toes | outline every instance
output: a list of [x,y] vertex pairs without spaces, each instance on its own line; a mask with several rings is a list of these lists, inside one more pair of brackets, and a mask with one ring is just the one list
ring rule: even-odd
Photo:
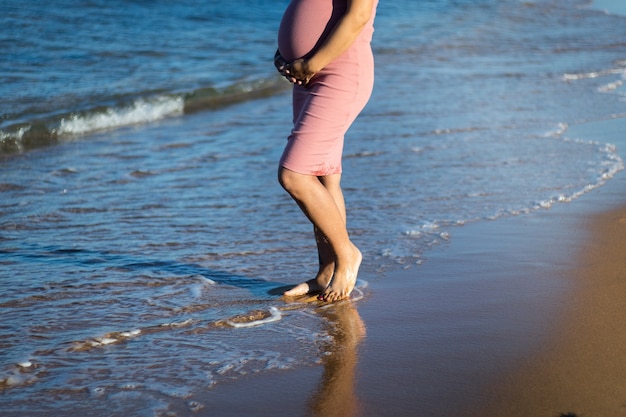
[[334,302],[343,300],[347,298],[347,295],[343,294],[339,294],[332,292],[328,293],[326,293],[318,295],[318,300],[326,302]]

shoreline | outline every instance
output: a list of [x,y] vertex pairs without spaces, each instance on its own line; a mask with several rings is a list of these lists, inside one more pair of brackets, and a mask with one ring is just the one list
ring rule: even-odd
[[[577,246],[573,259],[569,259],[562,271],[563,277],[573,284],[564,295],[557,316],[551,319],[556,325],[546,342],[535,351],[519,360],[509,373],[499,378],[489,389],[486,399],[472,416],[496,415],[523,416],[613,417],[626,415],[626,357],[623,353],[626,337],[622,330],[626,308],[626,256],[626,174],[622,171],[606,185],[581,200],[581,213],[573,219],[572,227],[580,227],[585,237]],[[603,139],[617,145],[623,159],[626,148],[626,119],[616,119],[577,126],[572,130],[588,137],[595,130],[601,130]]]
[[[626,414],[625,399],[618,395],[626,390],[626,358],[619,357],[625,337],[620,334],[626,284],[619,281],[615,271],[625,272],[623,254],[626,249],[626,173],[622,171],[604,185],[571,202],[526,215],[464,225],[454,231],[451,241],[428,253],[424,264],[383,277],[360,276],[371,283],[364,300],[349,308],[328,308],[330,325],[339,330],[319,366],[255,375],[216,387],[195,397],[209,413],[225,417],[242,415],[269,416],[404,416],[433,417],[455,415],[472,417],[485,416],[572,416],[613,417]],[[624,158],[626,119],[614,119],[571,127],[568,137],[582,137],[616,144]]]
[[[464,415],[474,417],[483,416],[532,417],[579,416],[612,417],[626,414],[626,358],[621,354],[626,338],[622,335],[626,268],[626,173],[621,171],[605,185],[568,204],[557,204],[549,210],[495,221],[465,225],[455,232],[449,245],[429,253],[423,267],[397,273],[375,290],[371,300],[359,309],[370,329],[360,364],[362,397],[368,405],[365,416],[407,415],[424,416]],[[570,127],[567,135],[616,144],[623,159],[626,147],[626,119],[621,118]],[[386,314],[385,308],[397,311]]]

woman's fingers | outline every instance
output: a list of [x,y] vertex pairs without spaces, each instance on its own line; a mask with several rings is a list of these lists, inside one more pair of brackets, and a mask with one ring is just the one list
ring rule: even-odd
[[298,59],[286,65],[284,70],[284,74],[290,81],[299,85],[306,85],[315,74],[308,69],[307,62],[303,59]]
[[298,59],[288,64],[280,54],[278,50],[274,57],[274,64],[278,72],[290,82],[299,85],[306,85],[314,75],[314,73],[310,72],[304,59]]

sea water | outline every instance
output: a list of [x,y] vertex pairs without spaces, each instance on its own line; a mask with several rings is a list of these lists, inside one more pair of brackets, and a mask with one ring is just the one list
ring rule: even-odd
[[[0,4],[0,313],[0,407],[6,415],[88,410],[93,415],[152,415],[186,407],[192,413],[204,405],[187,400],[192,394],[249,374],[314,365],[320,362],[331,331],[316,304],[285,303],[272,290],[310,278],[317,268],[311,227],[275,181],[276,167],[291,124],[289,84],[275,74],[272,63],[278,25],[287,0],[233,2],[11,1]],[[419,268],[431,248],[454,238],[454,229],[469,222],[491,221],[566,204],[610,180],[624,165],[614,146],[591,137],[568,136],[570,125],[626,116],[626,20],[582,0],[450,0],[381,0],[373,44],[376,60],[376,86],[370,102],[346,137],[343,181],[351,235],[365,256],[355,298],[368,297],[367,281],[385,280],[385,272],[398,268]]]

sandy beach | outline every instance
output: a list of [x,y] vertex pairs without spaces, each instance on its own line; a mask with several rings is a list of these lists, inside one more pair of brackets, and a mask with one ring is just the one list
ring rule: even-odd
[[[561,269],[560,274],[573,285],[560,298],[555,317],[546,317],[556,325],[543,344],[535,351],[521,358],[511,372],[501,378],[490,389],[487,405],[474,415],[513,416],[592,416],[605,417],[626,415],[626,365],[624,323],[626,284],[626,207],[623,202],[626,186],[622,172],[605,187],[573,204],[571,208],[583,206],[583,212],[569,220],[570,226],[580,228],[584,235],[583,241],[578,243],[573,255]],[[622,119],[578,127],[586,133],[593,129],[601,130],[614,143],[618,143],[623,155],[625,125]]]
[[486,410],[482,410],[475,415],[538,416],[626,416],[626,356],[624,352],[626,337],[623,331],[626,285],[626,260],[624,256],[626,248],[626,206],[591,218],[587,226],[591,231],[580,252],[579,266],[567,274],[576,282],[576,286],[568,291],[559,313],[553,320],[560,325],[551,334],[547,342],[534,353],[522,358],[511,373],[500,379],[492,389]]
[[[606,185],[569,204],[555,206],[550,210],[491,223],[475,224],[460,228],[449,246],[436,251],[420,269],[400,274],[389,281],[397,285],[375,293],[360,310],[369,326],[367,346],[379,334],[381,344],[363,354],[361,361],[364,397],[369,409],[364,415],[401,415],[424,416],[464,415],[479,416],[626,416],[626,362],[623,328],[626,261],[626,206],[624,202],[626,184],[623,171]],[[621,119],[572,127],[571,136],[599,137],[618,146],[623,156],[625,121]],[[458,314],[457,329],[438,329],[432,334],[422,334],[413,330],[422,326],[413,323],[428,318],[436,326],[436,314]],[[427,295],[429,279],[433,282],[458,275],[466,276],[467,285]],[[451,299],[458,299],[458,311],[438,311],[433,297],[448,305]],[[435,304],[424,314],[424,302]],[[373,371],[384,363],[382,374]]]
[[[558,205],[549,210],[490,223],[472,224],[459,229],[449,246],[436,250],[422,267],[395,275],[359,309],[368,325],[368,337],[360,363],[360,391],[367,406],[362,415],[446,416],[451,415],[486,416],[626,416],[626,361],[623,329],[626,287],[626,203],[626,181],[622,171],[606,185],[569,204]],[[596,137],[618,145],[623,157],[625,120],[618,119],[571,127],[570,136]],[[433,284],[454,276],[464,276],[467,283],[459,288],[458,283],[445,290]],[[437,328],[437,317],[457,315],[455,328]],[[450,306],[450,300],[455,300],[458,309],[438,310],[438,304]],[[431,327],[424,329],[423,320],[430,321]]]
[[[420,417],[459,416],[585,416],[604,417],[626,415],[626,362],[623,327],[626,262],[623,254],[626,247],[626,178],[622,171],[608,183],[573,202],[532,214],[459,226],[450,241],[429,253],[425,263],[381,277],[361,276],[370,283],[361,302],[328,308],[327,318],[334,326],[333,340],[325,347],[327,356],[318,367],[262,374],[219,386],[196,399],[206,406],[207,415],[233,416],[244,415],[266,416],[416,416]],[[623,154],[626,119],[614,120],[572,127],[570,136],[584,135],[617,144]]]

